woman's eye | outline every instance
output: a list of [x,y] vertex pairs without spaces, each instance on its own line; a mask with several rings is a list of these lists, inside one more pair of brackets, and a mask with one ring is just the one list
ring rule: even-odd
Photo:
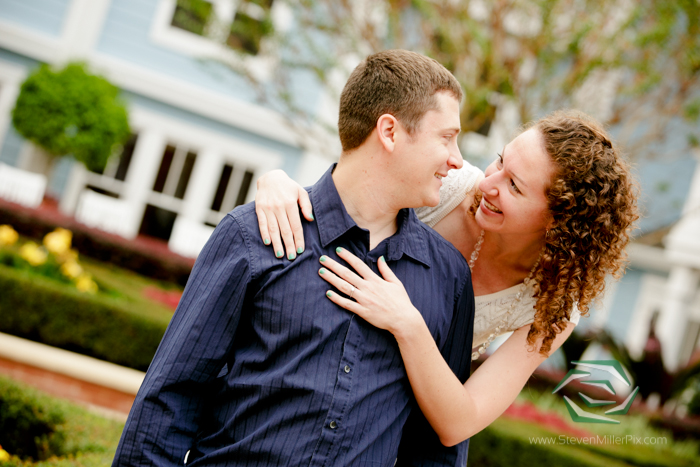
[[517,193],[521,193],[519,189],[513,180],[511,178],[510,183],[513,188]]
[[502,166],[503,163],[503,159],[501,154],[497,153],[497,164],[500,166]]

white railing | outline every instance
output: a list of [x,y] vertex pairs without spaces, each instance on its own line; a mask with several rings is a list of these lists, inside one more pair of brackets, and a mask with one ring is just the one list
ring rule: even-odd
[[43,199],[47,184],[47,179],[45,175],[30,172],[0,163],[0,197],[8,201],[28,207],[35,208],[39,206]]
[[186,218],[178,217],[175,222],[168,245],[170,250],[176,253],[187,257],[196,258],[208,240],[214,230],[214,228]]
[[106,232],[116,234],[126,238],[132,238],[136,235],[131,227],[132,212],[130,207],[125,201],[97,193],[91,190],[87,189],[81,193],[75,214],[75,219],[79,222],[84,224],[90,227],[102,230]]

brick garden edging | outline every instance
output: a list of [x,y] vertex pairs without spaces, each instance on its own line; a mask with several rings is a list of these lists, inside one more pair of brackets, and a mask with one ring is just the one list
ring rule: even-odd
[[48,393],[110,412],[118,418],[125,418],[133,401],[146,373],[89,357],[6,334],[0,333],[0,373],[24,382]]

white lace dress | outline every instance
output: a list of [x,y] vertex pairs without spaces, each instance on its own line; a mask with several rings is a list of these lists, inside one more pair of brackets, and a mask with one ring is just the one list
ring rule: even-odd
[[[435,207],[423,207],[415,210],[420,220],[432,227],[460,204],[464,199],[473,194],[484,175],[482,171],[465,161],[462,169],[450,171],[447,177],[443,178],[443,185],[440,191],[440,203]],[[495,332],[495,328],[502,322],[505,315],[514,301],[521,284],[506,289],[495,293],[475,297],[475,313],[473,347],[476,347],[486,341],[490,334]],[[534,321],[535,310],[534,306],[536,302],[533,296],[534,291],[532,287],[528,285],[522,299],[516,305],[509,318],[505,332],[513,331]],[[574,308],[570,321],[577,325],[580,317],[578,310]]]

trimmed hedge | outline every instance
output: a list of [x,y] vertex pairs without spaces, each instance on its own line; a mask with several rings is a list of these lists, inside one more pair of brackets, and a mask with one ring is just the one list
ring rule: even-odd
[[[105,467],[111,465],[124,423],[96,415],[73,403],[50,396],[40,391],[11,379],[0,377],[0,401],[7,400],[8,394],[12,394],[9,409],[14,410],[19,407],[24,411],[16,426],[22,423],[25,418],[36,418],[28,412],[44,414],[42,420],[46,418],[45,414],[50,413],[52,417],[63,420],[60,424],[56,423],[54,434],[48,437],[48,441],[53,444],[52,449],[39,458],[44,458],[46,454],[51,454],[47,459],[34,462],[20,458],[18,450],[8,441],[11,435],[17,434],[17,430],[12,424],[0,426],[0,443],[11,456],[9,460],[0,460],[0,467]],[[46,438],[39,438],[39,446],[45,446]],[[7,405],[0,410],[0,417],[6,413]],[[29,434],[23,442],[30,442]]]
[[61,453],[65,439],[64,433],[59,429],[65,420],[62,412],[38,399],[36,393],[19,386],[8,379],[0,377],[0,443],[4,450],[24,459],[42,460]]
[[156,313],[151,316],[134,312],[118,300],[107,296],[81,293],[74,288],[39,276],[0,265],[0,331],[46,344],[87,355],[121,365],[145,371],[150,363],[163,335],[169,320]]

